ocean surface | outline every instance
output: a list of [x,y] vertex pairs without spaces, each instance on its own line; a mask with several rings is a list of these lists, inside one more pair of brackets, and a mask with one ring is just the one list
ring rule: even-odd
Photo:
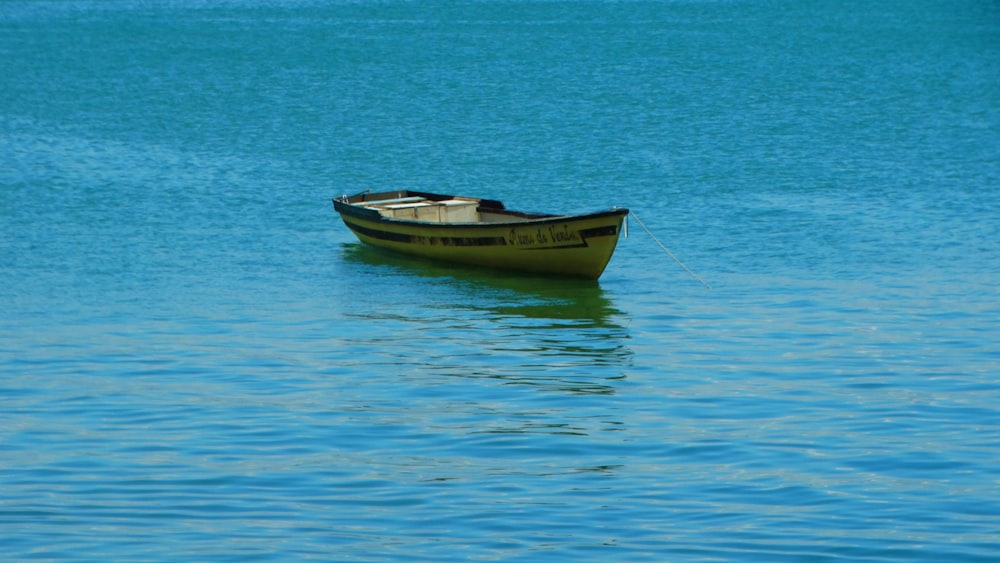
[[[333,1],[307,0],[7,0],[0,3],[0,560],[145,561],[1000,561],[1000,3],[991,0]],[[452,267],[384,254],[361,246],[332,211],[331,198],[368,189],[407,188],[500,199],[516,210],[564,213],[630,207],[630,230],[599,282],[582,282]],[[658,246],[657,239],[706,284],[691,275]]]

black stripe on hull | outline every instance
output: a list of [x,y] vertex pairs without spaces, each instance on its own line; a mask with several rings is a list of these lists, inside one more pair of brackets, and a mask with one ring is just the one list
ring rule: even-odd
[[616,236],[618,233],[618,225],[610,225],[608,226],[599,227],[588,229],[584,229],[580,231],[580,236],[584,239],[606,236]]
[[[503,237],[446,237],[415,235],[386,231],[365,227],[345,221],[346,225],[354,232],[375,239],[401,243],[462,247],[508,246],[508,240]],[[581,242],[577,244],[532,248],[528,248],[524,250],[543,250],[577,248],[588,248],[587,239],[592,238],[618,235],[618,227],[614,225],[579,230]]]
[[413,235],[377,230],[345,222],[350,229],[359,234],[376,239],[403,243],[466,247],[479,246],[507,246],[507,241],[502,237],[444,237]]

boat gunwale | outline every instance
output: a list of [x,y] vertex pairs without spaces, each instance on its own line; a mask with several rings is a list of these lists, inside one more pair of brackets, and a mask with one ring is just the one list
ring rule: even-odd
[[[438,222],[391,218],[383,215],[376,209],[365,206],[365,201],[352,202],[351,199],[361,196],[374,196],[388,194],[400,194],[396,197],[415,196],[422,196],[432,201],[442,201],[463,196],[456,196],[401,190],[394,192],[383,192],[379,194],[362,193],[347,197],[343,196],[333,199],[335,209],[339,214],[380,223],[404,227],[411,226],[417,228],[444,229],[486,229],[502,227],[511,227],[575,221],[627,215],[630,211],[623,207],[581,214],[560,215],[531,213],[509,210],[499,201],[473,198],[463,198],[477,203],[477,211],[519,217],[516,221]],[[380,200],[374,200],[368,203],[374,203]]]

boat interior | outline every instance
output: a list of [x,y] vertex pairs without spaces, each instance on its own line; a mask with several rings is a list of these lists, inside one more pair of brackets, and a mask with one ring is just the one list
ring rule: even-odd
[[496,205],[487,205],[480,199],[448,196],[448,199],[434,199],[420,195],[403,195],[405,196],[360,201],[354,204],[376,210],[384,217],[399,220],[406,220],[437,223],[493,223],[519,221],[528,221],[535,216],[507,211],[497,202],[488,202]]

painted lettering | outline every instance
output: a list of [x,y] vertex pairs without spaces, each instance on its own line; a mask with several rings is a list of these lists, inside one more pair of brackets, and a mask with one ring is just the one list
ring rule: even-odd
[[510,233],[507,240],[508,244],[515,245],[530,245],[535,244],[535,237],[530,234],[526,234],[519,232],[515,229],[511,229]]
[[549,232],[553,241],[561,243],[568,242],[580,242],[579,234],[575,231],[571,231],[568,225],[562,225],[561,229],[555,226],[549,227]]

